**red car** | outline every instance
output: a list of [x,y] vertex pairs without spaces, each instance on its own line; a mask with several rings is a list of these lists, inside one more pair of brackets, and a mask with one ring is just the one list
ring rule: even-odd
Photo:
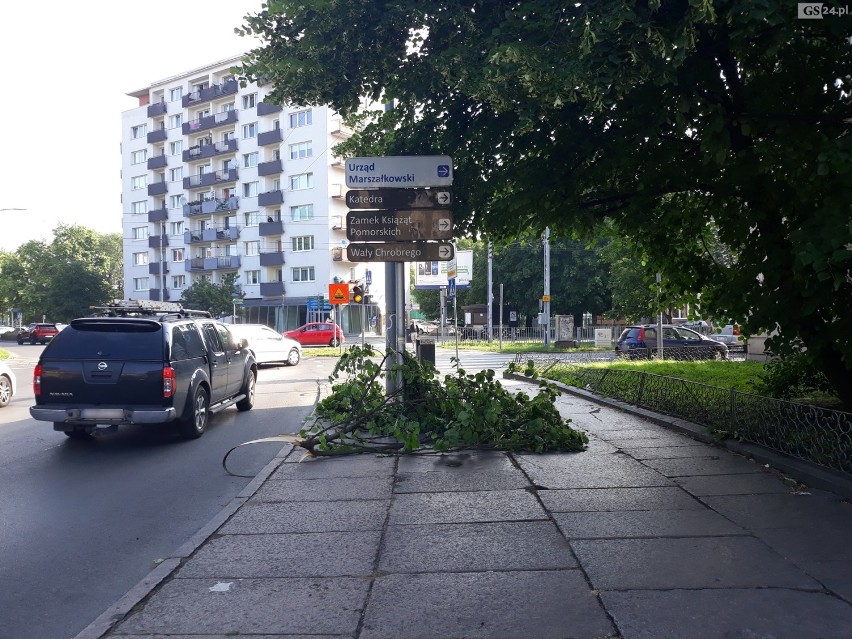
[[35,343],[45,344],[58,334],[58,329],[56,325],[52,323],[34,323],[20,330],[17,336],[17,343],[20,345],[27,341],[31,344],[37,344]]
[[330,322],[312,322],[293,330],[284,332],[284,336],[294,339],[304,346],[337,346],[345,341],[343,333],[339,326]]

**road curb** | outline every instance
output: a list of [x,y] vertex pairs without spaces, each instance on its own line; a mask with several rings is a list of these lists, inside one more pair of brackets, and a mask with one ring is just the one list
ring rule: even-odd
[[[648,410],[580,388],[567,385],[561,382],[547,380],[563,392],[640,417],[674,431],[684,434],[704,443],[710,444],[753,459],[757,462],[775,469],[807,486],[832,492],[844,498],[852,499],[852,477],[840,472],[825,468],[813,463],[788,456],[758,445],[731,439],[719,440],[709,433],[705,426],[682,419]],[[533,383],[538,381],[519,373],[507,373],[506,378]]]

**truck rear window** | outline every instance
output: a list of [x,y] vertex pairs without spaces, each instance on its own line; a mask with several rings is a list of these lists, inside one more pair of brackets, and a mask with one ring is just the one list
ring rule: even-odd
[[163,358],[163,340],[161,326],[155,322],[101,323],[97,322],[83,323],[74,322],[61,332],[45,349],[43,357],[55,359],[108,359],[159,360]]

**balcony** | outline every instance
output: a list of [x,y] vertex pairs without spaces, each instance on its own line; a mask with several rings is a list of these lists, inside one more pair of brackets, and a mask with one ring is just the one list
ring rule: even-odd
[[274,282],[260,283],[260,293],[263,297],[283,295],[285,291],[284,282],[280,281]]
[[167,165],[167,157],[165,154],[161,154],[147,159],[147,169],[151,170],[165,168]]
[[219,241],[226,241],[239,239],[240,231],[239,227],[215,228],[210,228],[186,231],[184,233],[184,244],[190,244]]
[[148,222],[154,223],[159,222],[166,221],[168,218],[168,210],[164,208],[152,210],[148,212]]
[[165,141],[167,138],[167,132],[164,127],[163,128],[147,133],[147,143],[151,144]]
[[280,235],[284,233],[284,224],[282,220],[272,220],[274,221],[260,222],[259,227],[259,236],[265,236]]
[[147,117],[152,118],[164,115],[167,113],[167,105],[164,101],[160,101],[149,104],[147,108]]
[[148,270],[150,275],[159,275],[162,273],[169,273],[169,268],[167,263],[154,262],[148,264],[149,269]]
[[235,138],[224,142],[219,142],[212,144],[197,145],[183,151],[182,156],[183,161],[187,162],[209,158],[224,154],[237,152],[237,141]]
[[207,215],[217,213],[225,213],[237,210],[239,201],[239,197],[233,196],[229,198],[218,198],[202,201],[193,202],[183,205],[183,213],[184,217],[189,217],[197,215]]
[[238,172],[236,168],[232,168],[225,171],[208,172],[183,178],[183,189],[189,189],[198,188],[237,181],[238,177]]
[[158,288],[153,290],[153,288],[149,290],[149,299],[152,301],[167,301],[170,299],[170,295],[168,289],[164,290]]
[[233,124],[237,122],[237,111],[231,110],[207,116],[182,124],[182,133],[186,135],[222,126]]
[[261,163],[257,167],[259,176],[267,176],[283,173],[283,161],[280,159],[270,161]]
[[282,111],[283,106],[279,105],[271,104],[261,102],[257,104],[256,108],[258,116],[273,114]]
[[148,244],[149,248],[157,249],[167,247],[169,244],[167,235],[152,235],[148,237]]
[[272,252],[260,252],[260,266],[279,266],[285,263],[284,251],[276,251]]
[[147,185],[147,192],[149,196],[155,196],[167,194],[168,188],[167,182],[162,181]]
[[284,202],[284,195],[282,190],[274,190],[268,192],[262,193],[258,195],[258,206],[274,206]]
[[209,101],[223,96],[236,94],[238,89],[238,83],[235,79],[219,84],[213,85],[197,91],[194,91],[182,97],[182,106],[187,107],[191,105]]
[[205,270],[204,266],[206,258],[200,257],[185,260],[185,269],[188,271],[194,271]]
[[353,130],[349,127],[344,125],[342,119],[338,118],[331,121],[331,127],[330,134],[342,138],[348,138],[353,134]]
[[204,270],[227,269],[236,269],[240,267],[240,256],[234,255],[230,256],[222,256],[208,257],[204,258]]
[[334,230],[346,230],[345,216],[340,215],[331,216],[331,228]]
[[259,133],[257,140],[258,146],[262,146],[280,143],[283,141],[283,136],[281,128],[277,128],[272,130]]

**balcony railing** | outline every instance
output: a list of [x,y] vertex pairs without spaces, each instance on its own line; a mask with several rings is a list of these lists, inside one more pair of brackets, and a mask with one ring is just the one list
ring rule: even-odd
[[274,206],[284,202],[284,195],[282,190],[275,190],[259,194],[258,199],[258,206]]
[[190,230],[184,232],[184,244],[191,244],[209,242],[234,240],[238,239],[240,235],[240,231],[239,227],[215,228],[210,227],[202,230]]
[[284,294],[285,290],[284,282],[280,281],[276,282],[260,283],[260,294],[265,297],[270,296],[279,296]]
[[170,295],[168,289],[163,290],[159,288],[153,288],[149,290],[149,299],[152,301],[166,301],[170,299]]
[[161,154],[147,159],[147,169],[151,170],[156,169],[165,168],[167,165],[167,157],[165,154]]
[[193,270],[191,271],[200,270],[205,270],[205,258],[201,257],[197,258],[193,258],[185,260],[185,266],[186,270]]
[[283,173],[283,161],[280,159],[270,161],[261,163],[257,167],[259,176],[267,176]]
[[192,92],[182,97],[182,106],[187,107],[191,105],[212,100],[219,97],[237,93],[238,87],[238,83],[235,79],[223,83],[212,85],[203,89]]
[[238,172],[236,168],[232,168],[225,171],[219,171],[202,173],[183,178],[183,189],[199,188],[219,184],[238,181]]
[[166,247],[169,245],[168,239],[168,235],[152,235],[148,237],[148,244],[149,248],[154,248],[156,249]]
[[330,133],[338,137],[347,138],[353,134],[353,130],[349,127],[344,125],[341,119],[338,118],[331,121],[331,128]]
[[260,266],[279,266],[285,263],[284,251],[264,252],[260,252]]
[[188,135],[213,128],[232,124],[237,122],[237,113],[234,109],[199,118],[182,124],[182,131],[184,135]]
[[150,275],[159,275],[162,273],[169,273],[169,268],[168,263],[152,262],[148,264],[149,269],[148,270]]
[[154,196],[166,194],[168,190],[167,182],[162,181],[147,185],[147,192],[149,196]]
[[280,235],[284,233],[284,224],[282,220],[272,220],[274,221],[261,222],[259,225],[259,236],[265,236]]
[[276,113],[282,111],[282,107],[283,106],[261,102],[257,104],[257,113],[259,116],[271,114]]
[[207,215],[217,213],[225,213],[237,210],[239,202],[239,198],[235,196],[227,198],[216,198],[199,202],[193,202],[183,205],[183,213],[184,217],[189,217],[197,215]]
[[163,101],[157,101],[159,102],[154,102],[148,105],[147,110],[147,117],[151,118],[156,117],[163,115],[167,113],[167,103]]
[[148,213],[148,221],[153,223],[160,222],[164,221],[168,219],[168,210],[164,208],[160,209],[150,210]]
[[281,128],[277,128],[269,131],[259,133],[257,140],[258,145],[262,146],[279,143],[283,142],[283,136]]
[[167,131],[163,128],[147,133],[146,137],[147,143],[151,144],[164,141],[167,139]]
[[184,162],[188,162],[213,157],[224,154],[237,152],[237,140],[233,138],[226,141],[218,142],[214,144],[206,144],[193,146],[188,149],[183,151],[182,158]]

